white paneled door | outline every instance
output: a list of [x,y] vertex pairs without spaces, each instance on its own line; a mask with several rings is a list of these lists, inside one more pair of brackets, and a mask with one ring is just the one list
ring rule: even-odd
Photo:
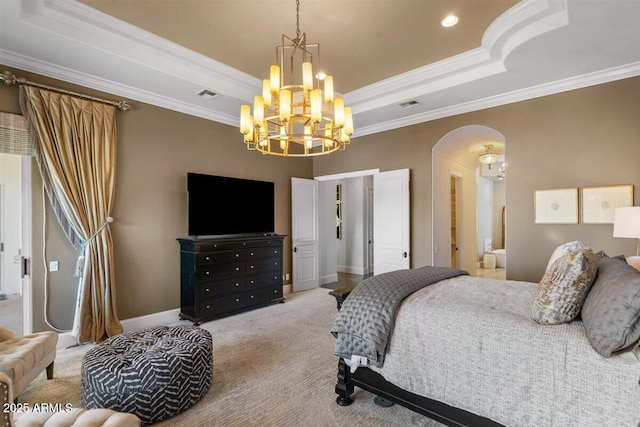
[[292,178],[291,192],[292,196],[292,258],[293,290],[295,292],[311,289],[319,287],[319,243],[318,220],[318,181],[298,178]]
[[374,275],[401,269],[408,269],[410,265],[410,255],[409,250],[410,246],[409,189],[409,169],[404,169],[374,174],[374,251]]

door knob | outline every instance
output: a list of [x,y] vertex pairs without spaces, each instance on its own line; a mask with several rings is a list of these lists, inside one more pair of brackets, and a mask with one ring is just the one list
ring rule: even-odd
[[403,253],[403,258],[407,258],[408,254],[406,251],[404,252]]

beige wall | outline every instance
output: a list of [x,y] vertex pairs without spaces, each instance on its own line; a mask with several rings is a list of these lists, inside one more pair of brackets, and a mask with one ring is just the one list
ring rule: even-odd
[[540,189],[627,184],[634,184],[636,205],[640,203],[640,77],[624,80],[447,118],[354,139],[346,150],[332,157],[314,159],[314,175],[325,175],[349,171],[378,168],[382,171],[404,168],[411,168],[411,238],[412,266],[428,265],[431,261],[431,150],[434,144],[449,132],[463,126],[480,125],[491,127],[505,136],[508,171],[506,183],[508,272],[509,279],[537,281],[541,278],[549,256],[556,246],[567,241],[578,239],[597,250],[602,249],[612,254],[633,254],[636,242],[631,239],[612,238],[612,225],[534,225],[533,190]]
[[[509,279],[539,281],[552,249],[566,241],[578,239],[591,246],[614,254],[635,252],[635,242],[630,239],[613,239],[611,225],[533,225],[533,193],[535,189],[608,185],[630,183],[635,185],[635,197],[638,205],[640,190],[640,77],[621,81],[448,118],[354,139],[345,151],[314,160],[265,157],[246,150],[236,128],[135,102],[132,111],[117,114],[118,148],[113,236],[116,249],[116,271],[118,314],[125,319],[179,307],[179,266],[177,238],[186,234],[186,172],[190,171],[274,181],[276,185],[276,232],[290,235],[290,176],[309,177],[349,171],[377,168],[384,170],[411,168],[411,238],[412,266],[428,265],[431,259],[431,148],[442,137],[458,127],[474,124],[489,126],[505,135],[509,170],[506,184],[507,216],[507,246],[509,253]],[[76,255],[61,233],[51,213],[47,208],[48,258],[60,260],[60,271],[49,276],[51,289],[50,316],[55,325],[70,328],[77,282],[72,276]],[[34,330],[43,330],[43,263],[38,260],[42,246],[42,218],[41,183],[33,162],[33,246]],[[19,113],[16,87],[0,86],[0,111]],[[103,94],[21,71],[8,69],[18,75],[36,81],[97,95]],[[291,272],[290,241],[286,238],[284,272]]]
[[[284,273],[291,273],[290,177],[311,178],[312,161],[308,159],[288,159],[265,156],[247,150],[237,128],[132,101],[132,111],[117,113],[117,139],[116,194],[112,228],[115,250],[118,315],[123,319],[179,308],[179,246],[175,238],[186,236],[186,175],[188,171],[269,181],[275,182],[276,204],[276,233],[289,235],[285,240]],[[71,326],[77,281],[73,276],[76,253],[66,241],[48,208],[48,259],[60,261],[60,271],[49,275],[51,289],[50,316],[55,325],[67,328]],[[34,295],[34,330],[45,329],[42,315],[44,270],[40,255],[42,246],[42,216],[41,183],[33,161],[34,249],[33,291]],[[113,99],[118,98],[21,71],[8,69],[18,76],[34,81]],[[3,85],[0,89],[0,111],[19,113],[18,88]],[[219,200],[221,206],[233,200]]]

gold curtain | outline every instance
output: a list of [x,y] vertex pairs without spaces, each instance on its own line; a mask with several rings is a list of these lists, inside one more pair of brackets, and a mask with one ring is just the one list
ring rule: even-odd
[[114,272],[112,235],[109,227],[115,188],[115,107],[108,105],[29,86],[21,86],[20,93],[21,105],[30,135],[34,143],[37,162],[53,209],[68,239],[81,253],[78,265],[81,270],[76,309],[72,333],[80,343],[100,342],[123,331],[117,315]]

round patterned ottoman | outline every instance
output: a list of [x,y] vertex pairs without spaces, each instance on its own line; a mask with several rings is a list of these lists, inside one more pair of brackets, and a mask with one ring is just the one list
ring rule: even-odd
[[180,413],[197,403],[210,389],[212,374],[212,338],[209,332],[194,326],[160,326],[126,333],[110,338],[89,350],[84,356],[81,367],[81,385],[82,403],[85,408],[107,408],[122,412],[132,413],[138,416],[144,424],[152,424]]

